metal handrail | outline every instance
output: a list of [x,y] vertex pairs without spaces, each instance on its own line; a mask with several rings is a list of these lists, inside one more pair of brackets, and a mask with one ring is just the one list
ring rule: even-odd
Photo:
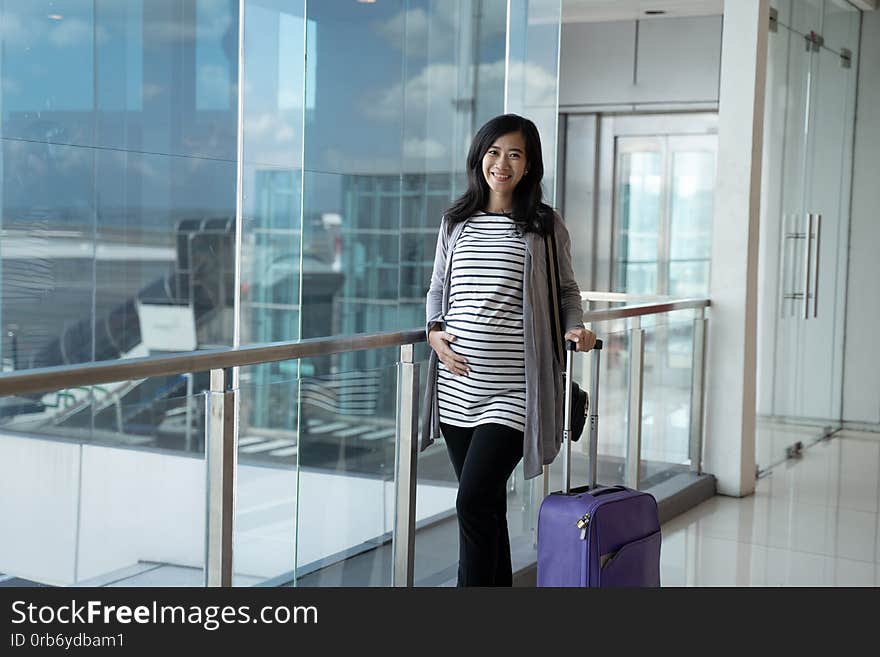
[[709,299],[699,298],[692,298],[637,304],[613,308],[586,311],[583,316],[583,321],[587,323],[605,321],[616,319],[666,313],[679,310],[708,308],[711,303]]
[[251,345],[235,348],[223,348],[179,353],[174,355],[125,359],[102,363],[48,367],[0,375],[0,396],[51,391],[79,386],[85,386],[111,382],[181,374],[219,369],[223,369],[317,356],[418,343],[426,340],[425,330],[409,330],[336,337],[329,337]]
[[613,292],[581,291],[581,297],[582,301],[608,302],[635,302],[658,301],[664,301],[675,300],[674,297],[662,295],[638,294]]
[[[237,435],[240,391],[234,386],[233,368],[237,367],[378,348],[399,347],[395,477],[395,508],[393,586],[413,586],[415,522],[419,367],[413,360],[413,345],[427,340],[424,329],[413,330],[312,339],[190,352],[168,356],[118,360],[113,362],[43,368],[0,375],[0,396],[41,392],[113,382],[210,370],[211,385],[207,395],[206,450],[207,522],[205,563],[206,585],[231,587],[235,511]],[[700,309],[700,316],[710,304],[708,299],[669,299],[616,308],[584,312],[583,321],[592,323],[627,317],[636,317],[687,309]],[[702,380],[705,318],[695,320],[694,381],[701,386],[695,397],[700,403],[692,412],[691,453],[696,455],[699,470],[702,417]],[[629,460],[638,463],[638,441]],[[641,376],[638,372],[638,389],[634,390],[641,399]],[[635,421],[640,425],[640,412]]]
[[[81,386],[229,368],[371,349],[415,344],[426,341],[425,331],[421,329],[406,330],[338,337],[328,337],[251,345],[235,348],[223,348],[188,352],[171,355],[117,360],[109,362],[38,368],[0,375],[0,396],[46,392]],[[582,321],[590,323],[629,317],[666,313],[670,311],[710,307],[709,299],[679,299],[626,306],[615,308],[585,311]]]

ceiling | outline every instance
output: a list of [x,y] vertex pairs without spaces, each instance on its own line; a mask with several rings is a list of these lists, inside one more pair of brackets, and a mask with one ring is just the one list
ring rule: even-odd
[[[657,18],[664,18],[690,16],[721,15],[723,11],[723,0],[562,0],[562,22],[591,22]],[[645,15],[645,10],[665,10],[665,14],[658,16]]]

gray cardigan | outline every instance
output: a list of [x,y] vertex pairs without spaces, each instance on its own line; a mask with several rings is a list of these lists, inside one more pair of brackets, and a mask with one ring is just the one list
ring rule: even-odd
[[[552,319],[547,280],[547,266],[543,237],[531,232],[525,235],[526,248],[523,287],[523,308],[526,384],[526,415],[523,450],[524,477],[528,479],[541,475],[544,465],[550,464],[555,458],[561,446],[563,394],[561,371],[554,357],[551,330]],[[449,232],[445,216],[442,221],[437,242],[433,272],[426,304],[426,334],[433,323],[442,322],[448,310],[452,254],[457,240],[466,222],[456,223]],[[559,214],[554,216],[561,284],[562,320],[566,330],[582,326],[583,313],[579,288],[574,278],[571,262],[570,235]],[[438,357],[432,348],[428,363],[426,392],[422,403],[420,452],[431,445],[440,435],[437,385]]]

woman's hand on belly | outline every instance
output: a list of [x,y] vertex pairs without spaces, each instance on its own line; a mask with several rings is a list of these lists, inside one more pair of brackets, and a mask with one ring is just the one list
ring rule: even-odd
[[449,344],[457,340],[455,336],[445,331],[438,329],[432,329],[429,333],[428,340],[433,350],[437,353],[438,357],[448,370],[454,374],[460,376],[468,376],[470,369],[468,365],[468,360],[454,352]]

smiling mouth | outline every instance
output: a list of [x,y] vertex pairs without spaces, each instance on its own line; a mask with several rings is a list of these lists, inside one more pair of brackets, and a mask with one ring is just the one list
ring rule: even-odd
[[511,179],[513,177],[510,175],[505,175],[499,174],[495,172],[491,172],[493,177],[498,181],[501,182],[505,182]]

